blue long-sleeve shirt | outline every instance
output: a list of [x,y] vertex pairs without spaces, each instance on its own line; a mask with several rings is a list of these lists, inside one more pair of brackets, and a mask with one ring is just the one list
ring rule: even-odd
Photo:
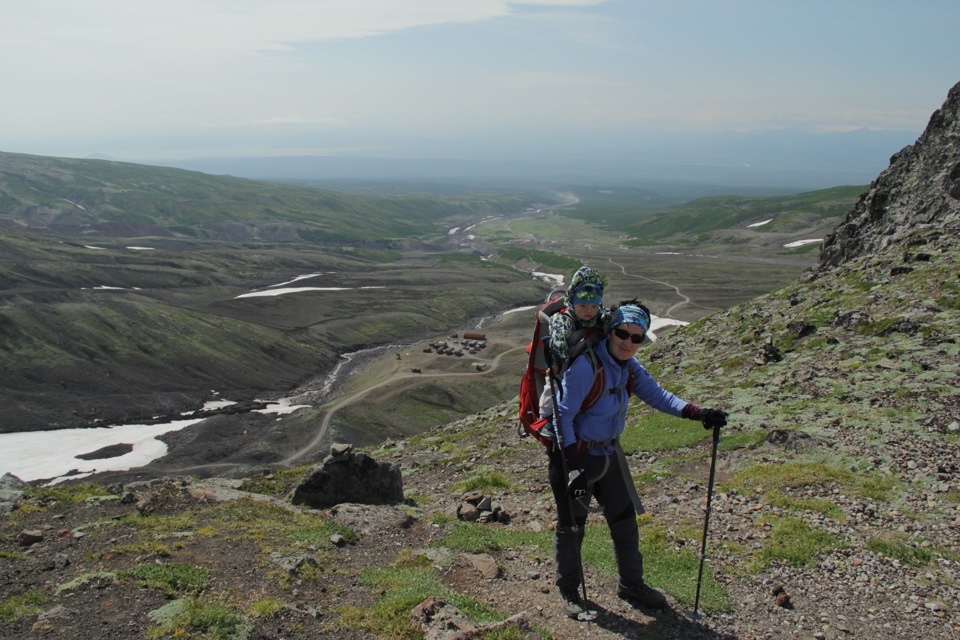
[[607,442],[604,446],[591,448],[590,453],[604,455],[613,452],[612,439],[618,438],[623,431],[630,393],[634,394],[654,409],[680,418],[683,409],[688,403],[660,386],[650,373],[634,358],[622,364],[615,360],[609,353],[607,344],[608,338],[604,338],[593,348],[605,373],[604,391],[626,385],[632,370],[633,386],[613,394],[603,393],[591,407],[581,414],[580,409],[593,384],[594,376],[593,368],[587,357],[578,357],[564,374],[562,381],[562,397],[559,402],[559,424],[565,446],[574,443],[577,438],[596,443]]

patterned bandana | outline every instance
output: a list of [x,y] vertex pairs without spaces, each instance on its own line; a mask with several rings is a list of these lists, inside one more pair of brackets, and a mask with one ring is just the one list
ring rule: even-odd
[[607,326],[607,333],[620,324],[635,324],[641,326],[645,335],[649,329],[651,324],[650,315],[640,307],[635,305],[624,305],[614,311]]
[[605,277],[597,271],[589,267],[583,266],[571,278],[570,284],[567,290],[567,304],[601,304],[606,282]]

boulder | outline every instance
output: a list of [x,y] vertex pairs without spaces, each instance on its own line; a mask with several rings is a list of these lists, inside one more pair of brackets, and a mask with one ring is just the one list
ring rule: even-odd
[[324,509],[343,503],[351,503],[371,505],[387,505],[403,503],[404,498],[401,471],[399,464],[387,462],[378,462],[364,452],[356,452],[348,445],[334,445],[329,456],[320,465],[312,467],[291,494],[292,504]]
[[770,363],[780,362],[783,358],[781,351],[773,344],[771,340],[767,340],[760,348],[755,359],[755,363],[758,365],[764,365]]
[[13,474],[5,473],[0,479],[0,514],[12,512],[19,503],[29,485]]
[[813,437],[807,433],[799,430],[789,430],[775,429],[770,432],[766,438],[766,442],[772,445],[779,446],[785,449],[793,451],[800,451],[815,446],[816,443]]

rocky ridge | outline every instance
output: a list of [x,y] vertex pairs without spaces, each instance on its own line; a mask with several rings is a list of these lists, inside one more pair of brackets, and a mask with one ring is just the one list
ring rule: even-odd
[[944,231],[955,238],[960,228],[960,109],[960,82],[950,90],[942,107],[932,115],[925,131],[914,144],[906,147],[892,157],[889,168],[881,173],[823,244],[819,268],[827,268],[857,257],[909,244],[910,240],[925,233],[936,235]]

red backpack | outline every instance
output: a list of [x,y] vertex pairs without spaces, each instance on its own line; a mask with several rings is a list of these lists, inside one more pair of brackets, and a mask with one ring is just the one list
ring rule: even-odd
[[[544,430],[551,422],[550,417],[540,417],[539,400],[544,389],[548,385],[545,340],[549,333],[549,319],[554,314],[567,312],[562,295],[551,299],[537,309],[533,337],[527,347],[528,361],[521,380],[519,399],[519,415],[518,434],[522,436],[531,435],[544,445],[552,448],[556,442],[552,429]],[[568,338],[569,356],[560,369],[560,376],[579,354],[586,352],[593,367],[594,381],[580,408],[580,414],[590,407],[602,394],[605,381],[602,365],[591,350],[603,336],[602,327],[575,330]],[[632,375],[626,385],[606,391],[614,394],[632,385]]]

